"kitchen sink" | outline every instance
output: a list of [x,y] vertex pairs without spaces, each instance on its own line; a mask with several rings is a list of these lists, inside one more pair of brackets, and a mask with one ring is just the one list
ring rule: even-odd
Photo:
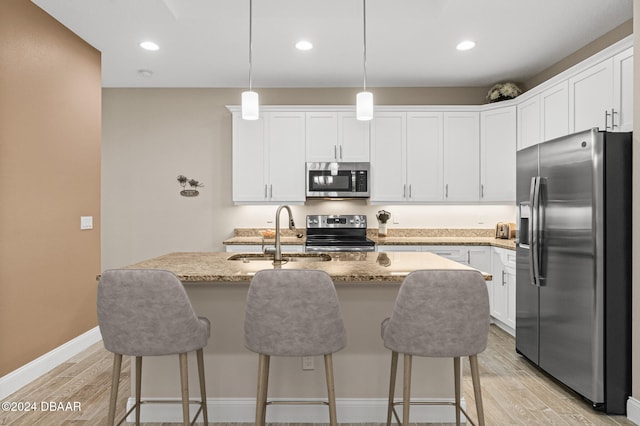
[[[283,262],[320,262],[331,261],[331,255],[324,253],[287,253],[282,255]],[[234,261],[241,261],[246,263],[259,261],[266,262],[273,262],[274,258],[274,254],[252,253],[238,253],[227,258],[227,260]]]

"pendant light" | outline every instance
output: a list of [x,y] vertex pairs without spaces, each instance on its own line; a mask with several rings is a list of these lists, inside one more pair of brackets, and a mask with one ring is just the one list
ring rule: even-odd
[[242,118],[246,120],[255,120],[259,119],[259,96],[257,92],[252,91],[252,0],[249,0],[249,90],[242,93]]
[[363,0],[363,91],[357,94],[356,101],[356,116],[357,120],[366,121],[373,119],[373,97],[372,93],[366,90],[366,0]]

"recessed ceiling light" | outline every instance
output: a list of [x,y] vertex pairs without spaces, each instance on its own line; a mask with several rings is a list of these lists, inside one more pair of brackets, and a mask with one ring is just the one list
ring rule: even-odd
[[295,46],[298,50],[300,50],[305,51],[310,50],[313,48],[313,44],[311,42],[304,40],[300,40],[302,41],[297,42]]
[[476,44],[474,41],[469,40],[465,40],[465,41],[460,42],[456,47],[457,50],[464,51],[469,50],[474,48]]
[[142,48],[146,50],[152,51],[156,51],[159,50],[159,46],[155,43],[151,41],[144,41],[139,44],[139,46]]

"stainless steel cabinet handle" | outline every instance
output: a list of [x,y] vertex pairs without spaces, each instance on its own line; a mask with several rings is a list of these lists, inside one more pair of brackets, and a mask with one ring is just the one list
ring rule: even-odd
[[485,185],[481,184],[481,199],[485,198],[484,197],[484,186]]
[[448,198],[448,184],[446,184],[445,187],[445,198]]
[[334,145],[334,157],[335,159],[339,159],[337,153],[337,145]]
[[340,160],[342,160],[343,156],[343,149],[342,144],[339,149],[340,153]]
[[505,270],[502,270],[502,286],[506,285],[505,284]]
[[273,198],[273,186],[271,183],[269,186],[269,190],[270,192],[269,197],[270,199]]
[[403,198],[406,198],[406,184],[404,184],[403,187]]
[[611,110],[611,126],[612,130],[618,126],[619,125],[615,124],[615,115],[619,113],[615,111],[613,107]]
[[264,198],[267,199],[267,186],[269,185],[265,184],[264,187]]
[[412,198],[412,186],[413,185],[409,184],[409,198]]
[[472,263],[470,261],[470,251],[467,251],[467,262],[468,264]]

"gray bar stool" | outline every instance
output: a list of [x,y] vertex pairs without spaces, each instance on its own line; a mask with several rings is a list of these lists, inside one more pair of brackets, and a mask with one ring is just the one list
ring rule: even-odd
[[265,426],[266,405],[280,403],[284,404],[299,403],[294,401],[267,401],[267,394],[270,356],[307,356],[324,355],[325,370],[328,398],[327,402],[321,401],[315,402],[328,405],[330,414],[330,425],[335,426],[337,422],[333,374],[332,354],[344,348],[346,344],[346,335],[336,291],[333,282],[326,272],[315,270],[283,270],[276,269],[258,271],[251,282],[247,298],[246,315],[244,324],[245,346],[250,350],[259,354],[258,387],[256,405],[256,425]]
[[[441,403],[420,402],[410,403],[411,371],[412,356],[435,357],[452,357],[454,361],[455,402],[447,404],[456,406],[456,424],[460,425],[460,411],[474,425],[460,405],[460,356],[469,356],[478,420],[479,425],[484,425],[484,418],[477,358],[477,354],[486,350],[490,319],[488,294],[485,280],[480,272],[472,270],[422,270],[413,272],[406,277],[400,288],[391,317],[382,321],[382,334],[384,346],[392,351],[391,369],[388,406],[387,425],[391,424],[393,414],[400,424],[394,405],[403,405],[402,425],[409,425],[409,408],[411,404],[436,405]],[[394,395],[398,356],[399,352],[404,354],[404,371],[403,402],[394,402]]]
[[[150,402],[167,402],[161,401],[141,400],[141,381],[142,357],[179,354],[183,419],[184,425],[189,425],[189,404],[194,403],[199,405],[195,418],[202,412],[204,424],[208,424],[204,370],[203,349],[207,344],[210,334],[210,323],[207,318],[197,317],[180,280],[173,273],[162,270],[138,270],[115,269],[105,271],[101,276],[98,287],[97,302],[98,321],[105,348],[114,354],[111,394],[108,418],[108,424],[113,425],[115,421],[116,402],[123,354],[136,357],[136,383],[135,387],[136,403],[116,424],[121,424],[132,411],[136,409],[136,425],[140,424],[140,404]],[[201,394],[201,401],[190,401],[188,387],[187,353],[196,350]]]

